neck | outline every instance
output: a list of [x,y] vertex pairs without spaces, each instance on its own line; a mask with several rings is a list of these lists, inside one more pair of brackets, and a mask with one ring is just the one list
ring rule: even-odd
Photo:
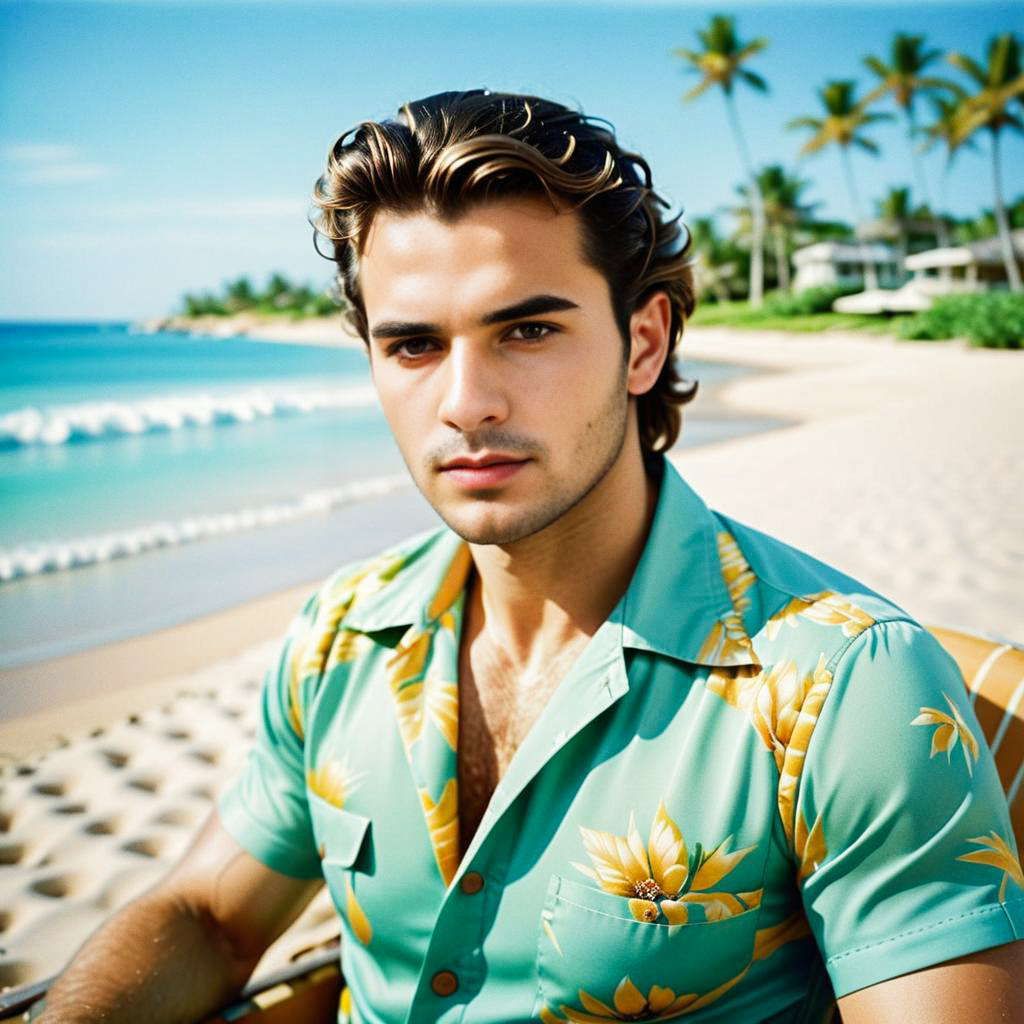
[[471,545],[476,575],[470,594],[472,611],[491,642],[499,647],[512,663],[524,668],[550,657],[594,634],[625,592],[644,547],[657,495],[657,485],[647,477],[638,445],[626,447],[620,459],[586,497],[570,511],[540,532],[509,545]]

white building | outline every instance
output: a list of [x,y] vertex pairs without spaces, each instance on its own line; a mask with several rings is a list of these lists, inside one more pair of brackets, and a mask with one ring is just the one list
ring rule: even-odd
[[[979,292],[995,288],[1005,288],[1007,280],[1001,245],[998,236],[964,245],[937,248],[906,256],[905,267],[913,275],[902,287],[892,290],[882,288],[842,297],[833,304],[834,311],[852,313],[917,312],[930,308],[935,298],[952,294]],[[1024,275],[1024,228],[1011,231],[1011,239],[1018,264]]]
[[793,263],[797,269],[792,288],[798,292],[814,287],[824,286],[863,287],[865,261],[875,265],[879,285],[895,287],[902,283],[904,277],[896,250],[891,246],[881,242],[823,241],[798,249],[793,252]]

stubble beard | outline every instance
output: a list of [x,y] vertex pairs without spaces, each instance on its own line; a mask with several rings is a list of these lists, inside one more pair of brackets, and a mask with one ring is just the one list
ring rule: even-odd
[[[603,449],[603,456],[584,480],[566,482],[565,488],[539,497],[536,505],[524,509],[511,521],[485,524],[478,527],[462,521],[457,511],[449,511],[431,494],[418,474],[410,470],[419,490],[450,529],[468,543],[482,545],[510,545],[539,533],[556,523],[579,505],[601,484],[620,457],[626,440],[630,405],[625,386],[625,367],[608,400],[597,413],[575,449],[574,459],[581,460],[596,443]],[[439,464],[458,455],[491,448],[526,458],[543,458],[547,451],[527,438],[493,429],[456,441],[428,457],[425,472],[427,481],[433,477]],[[491,500],[485,490],[474,501]],[[494,490],[494,500],[500,500],[500,491]]]

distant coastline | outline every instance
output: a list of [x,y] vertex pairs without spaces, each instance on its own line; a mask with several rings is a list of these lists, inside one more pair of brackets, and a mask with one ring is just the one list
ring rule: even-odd
[[227,316],[213,315],[194,316],[176,315],[149,318],[138,322],[136,329],[144,333],[179,332],[215,338],[243,338],[255,341],[347,348],[359,348],[364,344],[351,330],[340,313],[327,316],[309,316],[300,318],[242,312]]

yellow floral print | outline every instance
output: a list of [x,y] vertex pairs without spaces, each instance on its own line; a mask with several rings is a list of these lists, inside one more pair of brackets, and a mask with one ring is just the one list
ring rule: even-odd
[[757,663],[752,644],[739,614],[734,610],[722,615],[716,620],[708,634],[697,657],[699,663],[722,666]]
[[947,752],[947,763],[951,763],[952,751],[959,739],[969,776],[973,774],[973,763],[977,763],[980,753],[979,743],[948,694],[942,694],[950,710],[951,715],[934,708],[926,707],[920,708],[920,713],[910,724],[916,726],[937,726],[932,737],[930,758],[941,752]]
[[759,961],[767,959],[786,943],[799,940],[811,936],[810,927],[802,911],[798,911],[778,924],[756,931],[755,938],[753,961]]
[[[444,885],[449,885],[456,871],[459,859],[459,828],[455,754],[458,736],[458,685],[438,675],[437,664],[445,659],[432,659],[438,640],[453,648],[457,624],[453,608],[464,588],[471,565],[469,547],[463,543],[458,550],[425,610],[425,622],[409,628],[387,665],[389,682],[394,701],[397,721],[407,759],[419,776],[418,787],[434,854]],[[421,745],[424,721],[430,721],[448,746],[447,757],[439,757],[435,749]],[[431,795],[439,786],[442,793],[435,805]]]
[[455,874],[459,861],[459,834],[457,781],[453,778],[448,780],[439,800],[435,804],[426,790],[420,790],[420,795],[427,823],[431,843],[442,879],[447,887]]
[[579,989],[579,1000],[586,1013],[564,1005],[560,1007],[568,1021],[589,1024],[596,1022],[665,1020],[680,1016],[698,998],[697,994],[685,994],[677,997],[672,989],[652,985],[646,997],[633,983],[627,975],[620,982],[613,993],[612,1007],[583,990]]
[[1007,883],[1011,878],[1019,887],[1024,888],[1024,872],[1018,859],[1013,852],[1008,842],[992,830],[991,835],[972,838],[967,841],[986,848],[973,851],[956,858],[960,861],[982,864],[996,868],[1004,872],[998,898],[1001,903],[1005,900]]
[[801,883],[815,871],[825,859],[827,855],[821,816],[817,817],[812,828],[808,830],[806,820],[802,811],[797,813],[793,847],[794,853],[799,863],[798,879]]
[[839,626],[846,637],[854,638],[875,624],[875,620],[868,614],[839,595],[831,592],[824,592],[811,598],[809,606],[799,613],[806,618],[823,625],[832,625]]
[[733,607],[738,614],[743,615],[750,607],[749,591],[756,581],[756,577],[746,560],[734,538],[728,532],[722,531],[717,534],[717,543],[721,570],[728,589]]
[[307,774],[307,782],[311,791],[340,810],[366,775],[366,772],[353,772],[349,767],[347,755],[340,758],[325,758],[316,770]]
[[652,825],[647,848],[642,842],[631,812],[626,837],[581,827],[584,848],[591,860],[593,867],[575,863],[576,868],[598,883],[603,890],[626,898],[629,912],[636,920],[654,922],[663,916],[672,926],[688,923],[691,906],[702,906],[707,921],[722,920],[758,906],[763,890],[735,893],[709,891],[737,866],[756,846],[730,851],[732,836],[727,837],[712,851],[702,851],[698,843],[692,858],[675,822],[668,816],[661,801]]
[[720,571],[730,597],[731,609],[718,617],[713,624],[698,654],[698,662],[721,667],[733,665],[759,665],[752,643],[743,624],[742,615],[750,606],[749,591],[756,579],[735,541],[729,533],[722,531],[717,536]]
[[811,675],[802,675],[793,660],[784,660],[752,676],[715,672],[708,676],[707,688],[740,710],[746,712],[766,748],[772,753],[779,771],[778,804],[787,839],[792,841],[793,821],[793,803],[802,772],[805,755],[822,707],[832,684],[833,678],[822,652]]
[[320,677],[327,669],[354,659],[363,648],[355,633],[341,629],[341,622],[358,601],[381,589],[395,577],[405,563],[403,558],[385,554],[371,561],[353,573],[331,581],[319,599],[312,621],[299,628],[292,639],[289,672],[288,703],[288,719],[293,730],[300,739],[305,739],[300,690],[302,680],[310,676]]
[[440,680],[428,679],[426,685],[425,708],[427,717],[439,731],[452,751],[456,751],[458,732],[458,687],[457,683],[441,682]]
[[373,936],[373,931],[369,921],[357,900],[350,880],[347,876],[345,880],[346,902],[346,914],[349,925],[358,941],[365,946],[369,945]]
[[794,628],[798,625],[800,617],[825,625],[840,626],[844,635],[851,638],[855,637],[875,623],[874,619],[864,611],[833,592],[825,591],[815,595],[794,598],[764,625],[763,633],[767,640],[774,640],[783,626]]

